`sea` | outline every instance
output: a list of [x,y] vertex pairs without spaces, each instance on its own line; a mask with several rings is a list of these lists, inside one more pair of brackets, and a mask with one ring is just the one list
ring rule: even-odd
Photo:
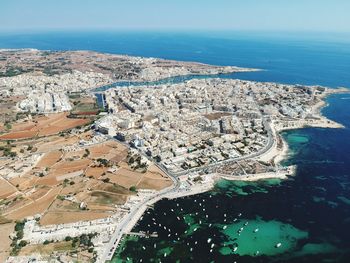
[[[338,94],[327,97],[327,106],[321,110],[325,116],[344,125],[344,129],[309,128],[287,131],[282,134],[289,146],[289,151],[283,165],[297,164],[297,171],[295,176],[283,181],[275,179],[250,183],[220,180],[210,192],[172,200],[162,200],[147,211],[132,231],[157,232],[158,237],[125,237],[115,254],[111,262],[298,262],[350,262],[350,94]],[[57,31],[53,32],[0,32],[0,48],[34,48],[48,50],[93,50],[102,52],[200,62],[218,65],[230,65],[263,69],[258,72],[230,74],[219,77],[307,85],[319,85],[333,88],[350,87],[350,36],[323,33],[239,32],[149,32],[127,31],[73,32]]]

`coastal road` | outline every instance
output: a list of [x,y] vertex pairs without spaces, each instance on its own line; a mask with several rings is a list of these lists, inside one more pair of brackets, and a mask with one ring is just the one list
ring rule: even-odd
[[149,205],[153,204],[167,196],[172,193],[176,193],[180,187],[180,183],[177,177],[169,174],[164,170],[164,168],[156,164],[159,169],[160,169],[172,179],[173,183],[171,187],[164,189],[152,196],[148,197],[136,206],[123,218],[121,223],[118,226],[111,237],[109,243],[105,246],[103,254],[98,258],[96,262],[104,263],[106,260],[110,260],[113,256],[118,245],[122,237],[125,233],[129,232],[146,210]]

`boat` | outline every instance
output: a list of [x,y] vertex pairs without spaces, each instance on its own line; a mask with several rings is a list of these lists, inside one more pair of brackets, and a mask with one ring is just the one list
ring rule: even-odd
[[214,242],[211,246],[212,249],[215,245]]
[[242,216],[242,213],[240,213],[239,212],[238,217]]
[[210,238],[208,238],[207,243],[210,243],[212,239]]
[[277,248],[279,248],[282,244],[283,243],[278,243],[274,246]]
[[244,226],[246,226],[250,223],[248,222],[246,222],[245,221]]
[[255,233],[259,231],[259,228],[256,228],[253,232]]
[[238,248],[239,247],[234,247],[233,252],[235,252]]
[[226,224],[223,228],[224,229],[228,228],[227,227]]

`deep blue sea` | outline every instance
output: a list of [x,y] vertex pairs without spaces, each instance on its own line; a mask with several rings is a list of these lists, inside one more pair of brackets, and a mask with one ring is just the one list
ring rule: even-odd
[[[298,168],[296,176],[286,181],[272,180],[255,183],[230,182],[222,181],[210,192],[203,194],[171,201],[163,200],[150,209],[136,227],[135,231],[158,231],[159,238],[126,238],[114,258],[114,262],[292,262],[350,262],[350,95],[333,95],[327,99],[329,106],[323,109],[323,113],[328,117],[345,125],[346,129],[328,129],[310,128],[284,132],[283,135],[291,148],[285,164],[297,164]],[[225,77],[285,83],[321,85],[335,88],[341,86],[350,87],[350,42],[347,37],[334,39],[326,35],[319,36],[297,35],[261,34],[229,32],[213,33],[109,32],[57,32],[53,33],[0,33],[0,48],[34,48],[52,50],[74,50],[85,49],[113,53],[201,62],[220,65],[231,65],[264,69],[262,72],[234,74]],[[239,236],[237,230],[245,227]],[[281,243],[280,247],[276,247],[276,243]]]

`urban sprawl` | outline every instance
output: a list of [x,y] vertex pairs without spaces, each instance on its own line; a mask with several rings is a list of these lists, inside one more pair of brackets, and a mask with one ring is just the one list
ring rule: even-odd
[[[53,52],[33,50],[1,50],[0,55],[0,187],[2,191],[0,198],[2,242],[7,248],[0,253],[2,262],[104,262],[111,259],[125,235],[134,234],[149,237],[158,233],[133,233],[132,229],[149,207],[163,198],[173,199],[201,193],[210,190],[218,179],[251,181],[272,178],[284,179],[294,174],[295,166],[284,167],[279,163],[289,149],[278,132],[308,126],[340,129],[340,125],[322,116],[320,110],[327,95],[346,89],[334,90],[318,86],[287,85],[219,78],[220,74],[255,70],[235,67],[223,67],[194,63],[104,54],[86,51]],[[170,78],[179,76],[193,76],[185,81],[172,82]],[[132,81],[131,85],[116,86],[112,83]],[[169,82],[155,83],[169,78]]]

